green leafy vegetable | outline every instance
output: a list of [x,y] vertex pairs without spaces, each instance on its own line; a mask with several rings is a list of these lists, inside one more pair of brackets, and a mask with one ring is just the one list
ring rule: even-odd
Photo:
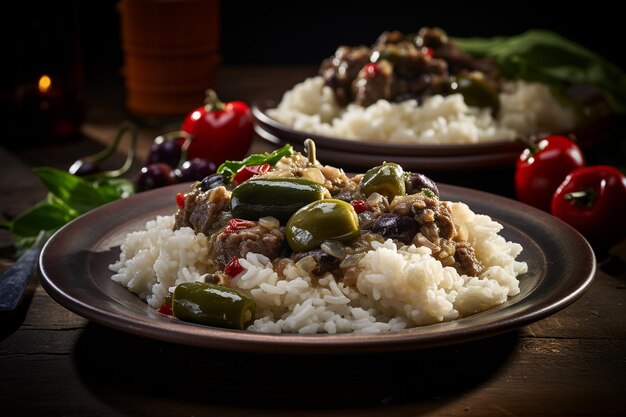
[[261,165],[264,164],[275,165],[278,161],[284,157],[293,155],[295,152],[292,146],[287,144],[282,147],[270,153],[267,152],[259,154],[253,154],[240,161],[226,161],[218,167],[217,172],[227,176],[229,180],[233,177],[236,172],[245,166]]
[[455,43],[472,55],[493,57],[506,77],[541,82],[555,86],[561,86],[572,83],[586,83],[596,86],[604,93],[615,111],[622,113],[626,112],[626,74],[618,67],[592,51],[553,32],[546,30],[532,29],[518,36],[508,37],[480,38],[454,38]]
[[32,245],[41,230],[47,231],[49,235],[73,219],[97,207],[118,199],[127,197],[133,193],[133,184],[129,181],[121,178],[109,179],[101,179],[92,182],[55,168],[44,167],[32,169],[49,191],[45,199],[11,221],[4,223],[0,226],[10,229],[19,250],[23,250]]

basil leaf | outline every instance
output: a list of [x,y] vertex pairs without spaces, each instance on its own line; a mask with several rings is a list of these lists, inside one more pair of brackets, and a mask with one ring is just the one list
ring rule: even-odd
[[46,167],[32,169],[52,194],[53,194],[69,206],[82,214],[109,201],[89,182],[81,178],[58,169]]
[[11,231],[17,237],[36,237],[41,230],[53,232],[76,217],[78,213],[69,211],[58,205],[45,202],[33,207],[27,211],[21,214],[11,222]]
[[218,167],[217,172],[222,174],[230,180],[234,174],[244,166],[261,165],[266,163],[273,166],[281,159],[284,157],[293,155],[295,152],[292,146],[287,144],[282,147],[269,153],[267,152],[259,154],[253,154],[241,161],[226,161]]
[[465,51],[473,55],[493,57],[503,73],[507,77],[541,82],[555,86],[574,83],[582,83],[594,85],[602,91],[616,112],[626,113],[626,74],[618,67],[592,51],[551,31],[534,29],[517,36],[509,37],[479,38],[453,38],[454,42]]
[[94,182],[93,185],[107,203],[122,198],[126,198],[134,193],[134,186],[131,181],[121,178],[106,178]]

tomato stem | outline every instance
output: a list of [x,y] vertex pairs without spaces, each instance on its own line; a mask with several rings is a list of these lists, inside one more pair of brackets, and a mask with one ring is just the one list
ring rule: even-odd
[[207,89],[205,93],[204,107],[207,112],[220,111],[224,110],[225,105],[219,98],[216,92],[212,89]]
[[592,206],[596,198],[596,191],[590,188],[586,188],[581,190],[565,194],[564,199],[572,204],[580,207],[584,207],[588,208]]
[[519,136],[516,139],[516,141],[520,142],[525,145],[529,152],[529,157],[532,156],[540,150],[536,140],[533,140],[527,137]]

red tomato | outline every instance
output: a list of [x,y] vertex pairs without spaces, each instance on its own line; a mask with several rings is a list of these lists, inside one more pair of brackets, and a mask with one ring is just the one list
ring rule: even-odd
[[525,203],[543,210],[549,212],[553,194],[569,173],[575,169],[585,165],[585,160],[582,151],[571,139],[562,136],[552,135],[541,140],[536,144],[524,150],[517,160],[515,176],[515,186],[517,199]]
[[207,97],[207,103],[189,113],[183,122],[181,130],[193,135],[194,139],[187,149],[188,159],[203,158],[213,161],[218,166],[226,160],[240,160],[246,155],[254,136],[253,119],[248,105],[240,101],[234,101],[223,103],[218,99],[214,92],[208,92]]
[[551,208],[552,214],[574,227],[582,234],[593,243],[612,244],[626,237],[626,177],[618,170],[610,166],[603,165],[579,168],[570,173],[556,191],[551,202]]

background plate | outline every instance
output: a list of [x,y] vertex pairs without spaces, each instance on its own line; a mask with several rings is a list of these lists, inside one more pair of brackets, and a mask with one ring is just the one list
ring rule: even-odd
[[[252,113],[255,120],[255,128],[258,135],[263,139],[275,144],[291,143],[300,150],[305,139],[310,138],[315,140],[319,153],[328,157],[322,160],[336,165],[367,168],[390,160],[403,164],[407,169],[422,169],[432,171],[457,171],[466,167],[491,168],[513,166],[517,157],[525,146],[519,142],[500,141],[476,144],[400,144],[363,140],[353,140],[298,131],[273,119],[267,114],[267,110],[276,107],[279,99],[272,98],[258,100],[252,104]],[[590,120],[587,124],[570,133],[576,136],[578,145],[585,148],[607,139],[614,131],[613,114],[609,105],[595,88],[583,86],[574,86],[570,92],[583,107]]]
[[133,294],[110,279],[112,273],[107,267],[119,257],[119,246],[128,232],[144,229],[144,223],[158,215],[170,215],[176,211],[175,194],[189,189],[189,184],[181,184],[138,194],[130,198],[114,202],[85,214],[59,230],[45,245],[40,260],[42,286],[58,302],[70,310],[92,321],[140,336],[201,347],[250,351],[310,353],[365,352],[422,348],[459,343],[503,333],[541,319],[565,307],[580,297],[592,282],[596,264],[594,255],[586,240],[571,227],[547,214],[512,200],[478,191],[443,184],[439,185],[442,199],[466,202],[475,212],[489,215],[505,226],[502,234],[505,238],[522,244],[525,251],[518,257],[529,264],[529,272],[521,277],[521,293],[500,306],[478,314],[450,322],[380,334],[349,334],[329,335],[267,334],[223,329],[183,322],[155,311]]

